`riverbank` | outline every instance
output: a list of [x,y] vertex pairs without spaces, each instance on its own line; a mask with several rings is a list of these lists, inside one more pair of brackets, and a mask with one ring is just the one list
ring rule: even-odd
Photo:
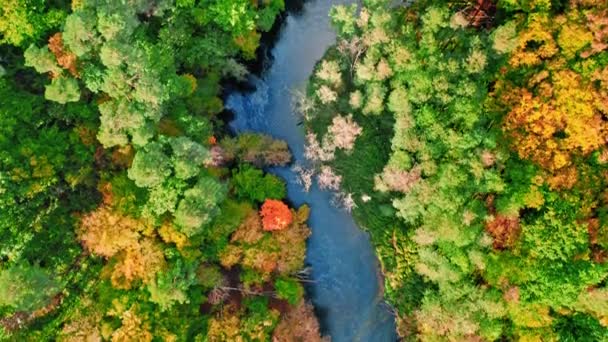
[[[349,214],[335,208],[332,204],[332,195],[314,186],[306,193],[299,184],[297,175],[288,168],[273,168],[268,171],[283,177],[287,182],[287,198],[296,206],[305,203],[309,204],[312,210],[309,222],[313,233],[309,239],[306,262],[311,266],[313,283],[308,290],[324,329],[335,341],[393,341],[395,337],[393,319],[389,309],[383,304],[382,291],[378,280],[379,268],[368,234],[360,231]],[[316,1],[305,3],[302,13],[297,16],[288,16],[279,39],[272,50],[273,62],[261,77],[252,76],[249,80],[255,87],[256,91],[236,93],[226,98],[227,107],[236,113],[230,125],[235,132],[252,131],[266,133],[287,141],[294,156],[294,164],[304,164],[304,133],[300,118],[294,114],[291,101],[293,90],[304,87],[316,63],[323,55],[326,48],[335,42],[335,36],[329,24],[328,14],[332,4],[345,3],[337,1],[325,3]]]
[[[311,306],[303,300],[304,291],[300,281],[306,250],[308,207],[291,208],[283,202],[286,192],[284,181],[264,172],[262,168],[287,164],[291,157],[286,143],[263,135],[245,134],[231,137],[223,133],[217,114],[223,109],[220,80],[242,77],[247,68],[240,61],[255,59],[261,32],[271,30],[276,14],[283,9],[283,1],[140,2],[84,1],[43,6],[19,1],[8,4],[10,10],[0,12],[0,92],[4,101],[0,101],[0,209],[0,236],[0,340],[68,341],[72,340],[153,341],[320,340],[319,328]],[[5,22],[15,22],[22,29],[18,32]]]
[[367,2],[367,8],[343,7],[333,12],[339,37],[337,46],[329,49],[314,71],[305,101],[308,135],[307,153],[316,165],[317,181],[352,198],[355,217],[370,231],[385,274],[386,297],[395,308],[399,335],[407,340],[527,340],[599,341],[608,339],[608,313],[599,303],[605,303],[608,271],[605,192],[607,168],[605,106],[598,104],[608,80],[608,44],[598,45],[598,21],[606,21],[607,8],[603,1],[552,3],[499,1],[468,2],[415,1],[411,6],[390,6],[391,1]]

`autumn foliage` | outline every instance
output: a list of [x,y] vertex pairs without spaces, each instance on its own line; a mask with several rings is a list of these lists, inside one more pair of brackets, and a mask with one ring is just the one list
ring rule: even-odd
[[303,341],[316,342],[327,341],[330,339],[321,337],[319,324],[314,315],[314,309],[312,305],[302,300],[298,305],[283,318],[278,325],[273,334],[273,342]]
[[29,0],[1,0],[0,11],[0,198],[0,340],[34,341],[270,341],[278,320],[304,297],[297,275],[303,268],[308,230],[303,209],[296,211],[269,205],[266,221],[266,232],[257,206],[268,198],[285,198],[284,182],[253,167],[288,165],[292,157],[286,142],[253,132],[229,139],[218,114],[223,110],[221,83],[228,77],[244,81],[249,69],[241,61],[254,58],[262,33],[271,29],[285,5],[283,0],[248,1],[147,1],[83,0],[61,1]]
[[245,268],[255,270],[268,277],[273,271],[282,274],[291,274],[300,270],[304,267],[304,258],[306,250],[306,240],[310,234],[310,230],[306,224],[309,214],[308,206],[302,206],[296,211],[290,210],[290,221],[288,229],[276,230],[268,232],[263,225],[263,220],[254,210],[247,216],[231,237],[230,244],[220,256],[220,264],[226,268],[231,268],[238,264]]
[[527,90],[523,90],[520,101],[507,116],[505,122],[505,130],[513,139],[513,146],[521,157],[531,159],[546,169],[553,171],[561,169],[571,164],[574,155],[586,155],[602,146],[608,137],[606,126],[598,106],[600,102],[600,96],[591,85],[583,83],[580,76],[569,70],[556,72],[538,85],[540,96],[535,96]]
[[138,231],[144,230],[144,225],[136,219],[119,215],[107,207],[103,206],[84,216],[81,225],[77,231],[77,235],[87,250],[94,254],[107,258],[114,256],[120,251],[128,248],[138,243],[139,235]]
[[[608,206],[605,193],[608,171],[608,2],[604,0],[507,0],[415,1],[403,8],[387,5],[388,1],[364,1],[362,7],[339,6],[330,13],[338,32],[338,46],[328,51],[308,89],[314,108],[306,113],[308,132],[305,156],[312,161],[326,187],[336,184],[327,170],[337,170],[342,182],[359,201],[354,217],[370,231],[386,279],[384,296],[395,307],[397,330],[404,340],[441,341],[495,341],[604,340],[608,338],[605,291]],[[333,113],[353,113],[351,118],[332,121]]]
[[86,215],[82,219],[81,225],[77,230],[77,235],[86,249],[92,253],[108,259],[112,258],[111,267],[108,274],[114,287],[124,289],[129,289],[135,280],[141,280],[145,283],[152,282],[157,272],[164,268],[166,264],[162,250],[150,235],[148,226],[136,219],[118,214],[105,206],[101,206],[96,210]]
[[488,221],[485,226],[487,232],[494,238],[493,245],[494,248],[499,250],[511,247],[515,244],[519,235],[521,229],[520,227],[518,218],[509,217],[501,215],[497,215],[497,216]]
[[262,206],[260,213],[260,215],[262,218],[263,229],[267,231],[283,230],[289,226],[293,220],[292,213],[286,204],[279,200],[275,200],[267,199]]
[[68,51],[65,47],[63,42],[62,33],[58,32],[49,38],[49,42],[48,47],[51,52],[55,55],[58,64],[64,69],[68,70],[71,75],[75,77],[79,77],[79,73],[77,69],[77,59],[76,55]]
[[[503,69],[506,79],[510,79],[524,68],[528,68],[529,72],[517,85],[499,80],[496,87],[506,108],[510,108],[510,112],[505,116],[503,130],[512,140],[512,146],[521,158],[531,160],[548,172],[551,177],[547,179],[553,188],[570,188],[576,181],[576,171],[573,167],[578,157],[586,157],[603,146],[608,138],[608,131],[604,118],[607,110],[602,72],[590,58],[607,49],[606,36],[608,19],[605,10],[600,10],[600,5],[588,2],[573,2],[569,15],[552,16],[542,15],[529,16],[527,27],[518,35],[516,46],[509,60],[508,66]],[[583,8],[587,5],[597,6],[598,11],[589,11]],[[585,60],[582,68],[573,64],[579,59]]]

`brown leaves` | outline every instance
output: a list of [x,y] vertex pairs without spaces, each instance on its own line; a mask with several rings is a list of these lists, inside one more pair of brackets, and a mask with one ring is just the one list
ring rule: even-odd
[[506,302],[515,303],[515,304],[519,303],[520,297],[520,292],[518,287],[516,286],[510,286],[503,294],[503,298]]
[[311,304],[301,301],[295,308],[285,315],[274,330],[272,340],[274,342],[288,342],[297,341],[316,342],[327,341],[327,339],[321,337],[319,324],[314,314],[313,308]]
[[608,227],[602,225],[599,219],[595,218],[587,219],[588,232],[589,236],[589,242],[591,245],[592,254],[592,258],[595,262],[599,263],[603,263],[608,261],[608,251],[601,246],[604,245],[608,242]]
[[500,250],[513,247],[520,233],[521,229],[519,223],[519,218],[509,217],[501,215],[496,215],[495,217],[486,223],[485,227],[487,232],[494,238],[493,247],[496,249]]
[[112,271],[111,278],[112,285],[117,288],[126,289],[131,288],[131,284],[136,280],[141,280],[146,284],[151,283],[154,279],[157,272],[165,268],[166,264],[163,251],[160,246],[150,238],[145,238],[136,244],[126,249],[119,254],[117,258],[117,262],[114,266]]
[[59,32],[50,37],[48,47],[49,49],[55,56],[59,65],[64,69],[68,70],[71,75],[75,77],[79,77],[79,73],[77,69],[77,59],[76,55],[68,51],[63,44],[62,34],[63,33]]
[[494,165],[496,161],[496,154],[491,151],[487,150],[483,150],[480,157],[482,165],[487,168],[488,168]]
[[258,214],[252,211],[246,218],[244,222],[240,225],[236,232],[232,235],[231,241],[234,242],[239,241],[244,243],[251,244],[256,242],[260,240],[264,235],[262,228],[262,223],[260,218]]
[[309,207],[303,206],[296,212],[290,211],[291,218],[290,223],[283,230],[264,231],[261,220],[256,213],[250,214],[231,237],[231,244],[220,254],[220,262],[225,268],[230,268],[238,264],[250,268],[267,275],[275,271],[282,273],[289,273],[299,271],[303,266],[306,248],[305,242],[311,232],[305,223],[308,217]]
[[468,22],[475,27],[487,27],[490,25],[496,10],[496,4],[491,0],[476,0],[471,2],[473,3],[463,11]]

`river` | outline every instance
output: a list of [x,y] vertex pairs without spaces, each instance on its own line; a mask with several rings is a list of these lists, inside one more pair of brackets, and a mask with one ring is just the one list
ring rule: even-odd
[[[396,341],[394,319],[388,307],[383,301],[379,266],[368,234],[359,229],[349,214],[332,206],[330,193],[322,191],[314,186],[307,192],[296,182],[297,178],[290,168],[274,168],[269,171],[282,177],[287,181],[288,198],[296,207],[305,203],[311,207],[310,225],[312,234],[308,241],[307,257],[306,262],[311,268],[312,283],[307,288],[308,295],[315,307],[324,333],[331,336],[333,342],[369,341],[373,342]],[[226,105],[235,115],[229,126],[235,133],[250,131],[265,133],[287,141],[296,162],[303,161],[304,133],[300,118],[292,112],[291,95],[293,89],[303,89],[316,63],[323,55],[328,46],[335,42],[335,34],[330,26],[328,12],[333,5],[355,2],[351,0],[313,0],[305,2],[303,9],[297,13],[288,15],[281,28],[276,42],[271,51],[271,63],[259,77],[251,76],[248,81],[255,90],[247,92],[233,92],[226,98]]]

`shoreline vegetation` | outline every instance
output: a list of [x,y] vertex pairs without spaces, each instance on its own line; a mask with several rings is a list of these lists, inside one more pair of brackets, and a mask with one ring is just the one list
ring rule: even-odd
[[556,1],[540,0],[416,1],[408,5],[382,0],[363,0],[363,6],[336,6],[330,13],[339,38],[316,67],[305,94],[296,97],[296,106],[304,118],[307,130],[306,154],[311,165],[299,168],[304,185],[315,181],[323,188],[335,191],[337,202],[352,211],[359,224],[370,232],[385,276],[385,297],[395,309],[399,335],[405,340],[440,341],[600,341],[608,339],[608,232],[606,190],[608,159],[606,124],[608,115],[608,6],[605,1],[588,0]]
[[261,134],[226,135],[225,123],[218,116],[223,110],[221,81],[242,81],[260,56],[259,45],[263,33],[276,29],[275,19],[286,9],[282,0],[140,1],[32,1],[4,0],[0,12],[0,192],[0,340],[117,341],[268,341],[322,341],[312,306],[306,302],[302,284],[307,281],[304,259],[306,250],[308,207],[290,208],[285,201],[285,181],[261,170],[265,167],[289,164],[291,156],[286,143]]

